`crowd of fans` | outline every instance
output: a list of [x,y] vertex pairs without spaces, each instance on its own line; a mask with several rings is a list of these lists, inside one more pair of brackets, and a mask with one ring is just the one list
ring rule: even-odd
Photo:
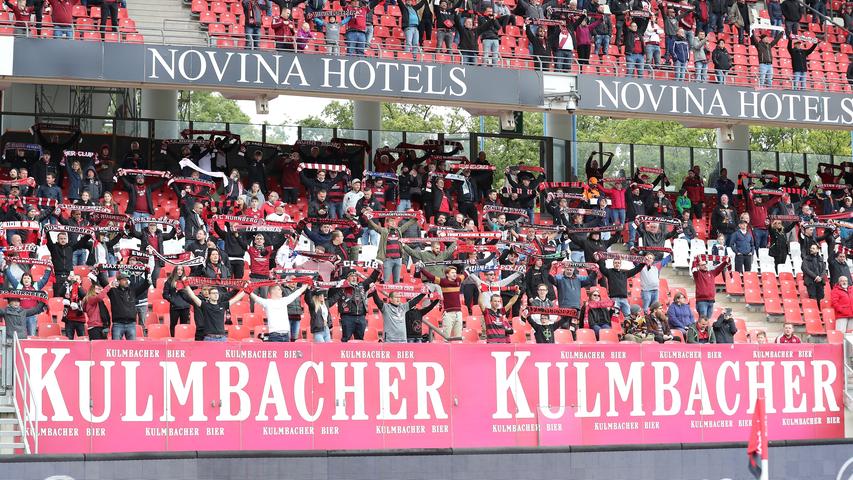
[[[691,169],[675,197],[664,190],[670,183],[662,168],[640,168],[628,178],[623,172],[607,177],[611,155],[595,152],[585,164],[586,182],[548,182],[541,167],[519,165],[499,172],[482,151],[470,160],[458,142],[431,141],[372,149],[364,142],[342,139],[281,145],[245,141],[226,131],[184,131],[181,139],[162,141],[159,154],[149,158],[135,141],[116,157],[106,145],[96,151],[79,150],[81,132],[72,126],[36,124],[32,143],[6,142],[0,196],[0,224],[7,307],[2,309],[8,337],[47,336],[62,321],[66,337],[131,339],[163,322],[173,337],[177,329],[193,328],[196,340],[226,341],[241,325],[267,341],[364,339],[369,327],[383,331],[385,342],[420,342],[443,338],[494,343],[526,341],[527,332],[539,343],[594,337],[603,341],[732,343],[739,334],[730,310],[715,308],[717,276],[751,270],[753,256],[766,247],[778,266],[789,264],[791,240],[802,246],[802,271],[809,296],[819,301],[828,287],[842,333],[853,315],[853,293],[845,254],[853,241],[853,225],[843,221],[850,216],[852,165],[821,165],[821,183],[809,192],[809,176],[790,172],[741,173],[736,186],[723,168],[713,188],[718,193],[712,212],[700,168]],[[685,291],[661,292],[661,270],[673,260],[672,239],[705,239],[693,216],[705,219],[710,211],[709,253],[692,256],[693,306]],[[789,324],[779,342],[800,341]],[[827,242],[829,263],[821,255],[821,242]]]
[[[452,54],[454,44],[464,64],[475,64],[480,53],[483,65],[498,65],[504,45],[510,54],[517,55],[516,46],[533,58],[534,68],[541,70],[570,71],[575,64],[586,65],[594,53],[600,63],[623,61],[628,76],[644,76],[645,71],[673,68],[675,80],[685,80],[692,64],[691,76],[697,81],[725,83],[738,55],[734,45],[751,45],[757,58],[759,86],[773,86],[775,56],[789,57],[793,89],[804,89],[811,56],[822,40],[801,30],[801,23],[807,21],[817,23],[820,36],[825,37],[824,23],[830,23],[829,14],[844,20],[847,44],[853,41],[853,8],[846,3],[835,12],[827,9],[826,0],[812,0],[807,6],[798,0],[767,0],[761,20],[757,3],[740,0],[683,0],[679,2],[635,0],[585,0],[559,1],[523,0],[507,4],[506,0],[420,2],[416,0],[363,2],[359,0],[327,6],[325,0],[243,0],[247,47],[259,48],[264,14],[270,17],[270,33],[278,49],[302,51],[315,34],[322,35],[328,52],[340,54],[340,26],[346,26],[344,40],[348,52],[360,56],[372,45],[375,26],[388,27],[378,21],[382,14],[393,13],[404,38],[402,49],[410,53],[424,52],[425,45],[434,53]],[[786,56],[776,48],[784,35]],[[293,10],[305,2],[304,13]],[[853,82],[852,65],[846,75]],[[709,76],[709,65],[713,67],[713,77]]]
[[[735,45],[746,45],[758,72],[753,72],[758,86],[770,87],[783,70],[794,89],[805,89],[811,60],[824,61],[816,50],[822,42],[835,42],[826,30],[837,28],[844,32],[842,41],[853,46],[853,6],[841,2],[835,12],[824,0],[810,0],[807,6],[799,0],[768,0],[762,5],[744,0],[683,0],[679,2],[636,0],[579,0],[563,1],[519,0],[508,4],[506,0],[456,1],[379,0],[327,2],[323,0],[242,0],[230,32],[210,29],[211,39],[226,38],[236,33],[245,37],[245,49],[262,48],[262,38],[277,50],[303,52],[312,42],[330,54],[363,55],[374,46],[374,32],[392,27],[400,33],[386,37],[401,40],[400,49],[407,53],[459,54],[459,60],[466,64],[499,65],[503,56],[532,59],[534,68],[541,70],[575,71],[595,54],[598,64],[620,69],[624,66],[626,75],[640,77],[660,69],[671,69],[675,80],[728,82],[731,72],[743,77],[748,71],[732,72],[738,64],[745,66]],[[54,38],[73,38],[75,21],[72,10],[79,0],[4,0],[4,14],[19,36],[29,31],[40,37],[44,15],[50,15]],[[99,8],[101,38],[118,29],[118,9],[125,4],[117,0],[82,1],[87,8]],[[845,61],[847,80],[853,84],[853,62]],[[817,32],[803,26],[804,22],[818,24]],[[395,18],[392,25],[379,20],[387,15]],[[386,42],[380,50],[393,50],[396,44]],[[777,57],[791,62],[782,68]],[[837,27],[830,16],[844,22]],[[215,16],[202,24],[215,24]],[[835,64],[826,68],[835,73]]]

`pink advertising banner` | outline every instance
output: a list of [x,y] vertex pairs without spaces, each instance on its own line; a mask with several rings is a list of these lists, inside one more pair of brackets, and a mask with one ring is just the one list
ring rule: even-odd
[[838,345],[565,345],[317,344],[153,342],[86,342],[23,340],[22,344],[30,390],[30,426],[25,439],[33,446],[38,436],[38,453],[87,453],[208,450],[320,450],[511,447],[745,441],[750,430],[752,407],[759,394],[766,398],[770,440],[837,438],[844,436],[842,347]]

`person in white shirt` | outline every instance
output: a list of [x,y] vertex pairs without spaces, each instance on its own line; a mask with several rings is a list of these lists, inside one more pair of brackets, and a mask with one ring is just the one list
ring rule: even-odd
[[646,63],[656,68],[661,62],[661,43],[664,33],[663,29],[656,22],[653,15],[643,35],[643,38],[645,46]]
[[291,327],[288,315],[288,305],[294,301],[299,301],[299,297],[307,290],[308,284],[303,284],[302,286],[287,296],[282,297],[282,289],[280,285],[274,285],[269,288],[269,299],[258,296],[254,292],[250,292],[250,296],[253,301],[264,309],[268,324],[270,342],[289,342]]
[[561,72],[569,72],[573,58],[574,46],[574,40],[572,34],[565,25],[560,27],[560,32],[558,37],[557,48],[555,57],[556,71]]
[[264,220],[270,221],[287,222],[291,222],[292,218],[289,214],[285,213],[284,203],[279,203],[275,208],[275,213],[271,213],[266,216]]
[[359,200],[364,196],[364,194],[361,189],[362,185],[361,180],[356,178],[352,180],[350,186],[351,190],[344,195],[342,208],[345,213],[349,208],[355,209]]

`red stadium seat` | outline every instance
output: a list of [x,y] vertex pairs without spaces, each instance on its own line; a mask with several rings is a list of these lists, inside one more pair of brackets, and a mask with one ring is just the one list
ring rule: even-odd
[[378,330],[369,327],[365,329],[363,340],[366,342],[379,342],[379,335]]
[[39,325],[38,332],[38,338],[47,338],[62,335],[62,331],[59,324],[55,323],[46,323],[48,324]]
[[249,329],[240,325],[235,325],[226,325],[226,331],[228,335],[228,340],[242,340],[249,337],[250,333]]
[[834,330],[836,326],[835,315],[835,310],[830,307],[828,308],[823,308],[821,311],[822,320],[825,327],[827,331]]
[[591,329],[581,328],[576,331],[577,337],[575,343],[582,344],[593,344],[597,342],[595,335],[595,332]]
[[599,331],[599,343],[619,343],[619,338],[617,332],[613,330],[609,329],[604,329]]
[[828,330],[827,333],[827,343],[832,344],[843,344],[845,334],[837,330]]
[[569,344],[574,343],[574,339],[572,335],[571,331],[563,329],[559,329],[555,331],[555,336],[554,336],[556,344]]
[[805,323],[806,327],[806,333],[812,336],[826,336],[827,332],[824,327],[820,320],[812,318],[813,319],[806,319]]
[[191,324],[177,324],[175,330],[175,339],[180,340],[189,341],[193,341],[195,338],[195,325]]
[[795,325],[803,325],[804,321],[801,314],[801,309],[799,303],[796,299],[783,299],[784,314],[785,322],[787,323],[791,323]]
[[148,326],[148,338],[153,340],[158,339],[162,339],[171,338],[170,330],[169,325],[161,324],[152,324]]

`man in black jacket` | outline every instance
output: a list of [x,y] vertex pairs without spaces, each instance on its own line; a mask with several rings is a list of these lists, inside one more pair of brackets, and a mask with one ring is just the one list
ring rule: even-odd
[[627,300],[628,294],[627,280],[640,272],[647,264],[639,263],[630,270],[625,271],[621,270],[621,260],[617,259],[613,260],[613,268],[606,268],[606,260],[598,260],[600,273],[607,281],[608,295],[616,307],[622,311],[624,317],[630,316],[630,305]]
[[549,71],[551,64],[552,48],[547,36],[547,28],[532,29],[533,25],[526,26],[526,33],[534,60],[534,68],[539,71]]
[[458,204],[458,211],[475,221],[475,225],[479,225],[478,219],[479,215],[475,204],[479,196],[476,182],[472,178],[470,170],[463,170],[462,173],[464,180],[459,182],[454,182]]
[[730,311],[725,311],[719,315],[713,325],[713,328],[716,339],[716,343],[721,344],[730,344],[734,343],[734,336],[738,330]]
[[818,46],[817,42],[813,43],[811,47],[807,47],[806,42],[797,42],[795,47],[795,42],[789,40],[787,47],[790,55],[793,74],[793,90],[804,90],[806,85],[806,80],[808,68],[808,57]]
[[[616,45],[619,46],[623,45],[623,40],[625,31],[626,19],[626,14],[630,9],[630,2],[627,0],[610,0],[609,3],[610,13],[615,16],[616,32]],[[644,28],[640,33],[641,36],[645,30]]]
[[367,312],[367,289],[378,279],[380,271],[377,269],[362,282],[358,282],[358,274],[357,270],[351,270],[346,274],[345,279],[340,281],[336,287],[329,290],[329,298],[332,303],[337,303],[343,332],[341,342],[347,342],[354,336],[356,340],[363,340],[366,323],[365,317]]
[[[152,191],[160,189],[165,181],[165,179],[158,180],[149,186],[145,185],[145,177],[141,175],[137,175],[135,179],[135,183],[132,183],[124,176],[122,171],[117,172],[129,194],[129,198],[125,213],[132,216],[135,222],[141,219],[150,218],[154,212],[153,204],[151,199]],[[136,223],[135,227],[137,232],[142,232],[142,223]],[[170,178],[168,171],[166,178]]]
[[136,322],[137,312],[137,304],[138,296],[149,288],[150,284],[147,279],[143,280],[137,284],[136,288],[131,288],[128,275],[120,272],[112,283],[112,287],[108,293],[110,300],[112,319],[112,340],[119,340],[123,338],[129,340],[136,340],[137,336]]
[[60,296],[59,289],[73,269],[74,251],[84,249],[89,250],[90,235],[80,235],[79,239],[73,244],[69,243],[69,235],[65,232],[60,232],[55,243],[51,238],[50,233],[46,233],[47,247],[50,253],[55,279],[53,290],[54,296]]
[[470,65],[475,65],[479,47],[478,42],[478,37],[483,29],[484,24],[475,30],[472,18],[468,17],[464,17],[459,14],[455,15],[455,27],[459,37],[458,49],[462,57],[463,64]]
[[[140,251],[147,253],[148,246],[150,246],[162,256],[164,252],[164,242],[177,238],[177,228],[172,228],[170,232],[166,233],[155,223],[149,223],[144,232],[131,231],[131,235],[136,238],[141,240]],[[155,259],[151,278],[151,282],[156,284],[161,268],[165,265],[161,260]]]
[[797,34],[799,29],[799,22],[805,12],[805,8],[800,0],[784,0],[781,4],[782,13],[784,18],[785,30],[786,35]]
[[803,279],[809,298],[816,300],[819,303],[824,297],[824,289],[826,273],[825,263],[820,253],[820,248],[817,243],[813,243],[809,246],[808,255],[803,255],[801,267],[803,275]]
[[719,39],[715,48],[712,53],[712,62],[714,65],[714,69],[717,81],[717,83],[724,84],[726,83],[726,79],[728,72],[731,68],[731,56],[725,45],[725,41],[721,38]]

